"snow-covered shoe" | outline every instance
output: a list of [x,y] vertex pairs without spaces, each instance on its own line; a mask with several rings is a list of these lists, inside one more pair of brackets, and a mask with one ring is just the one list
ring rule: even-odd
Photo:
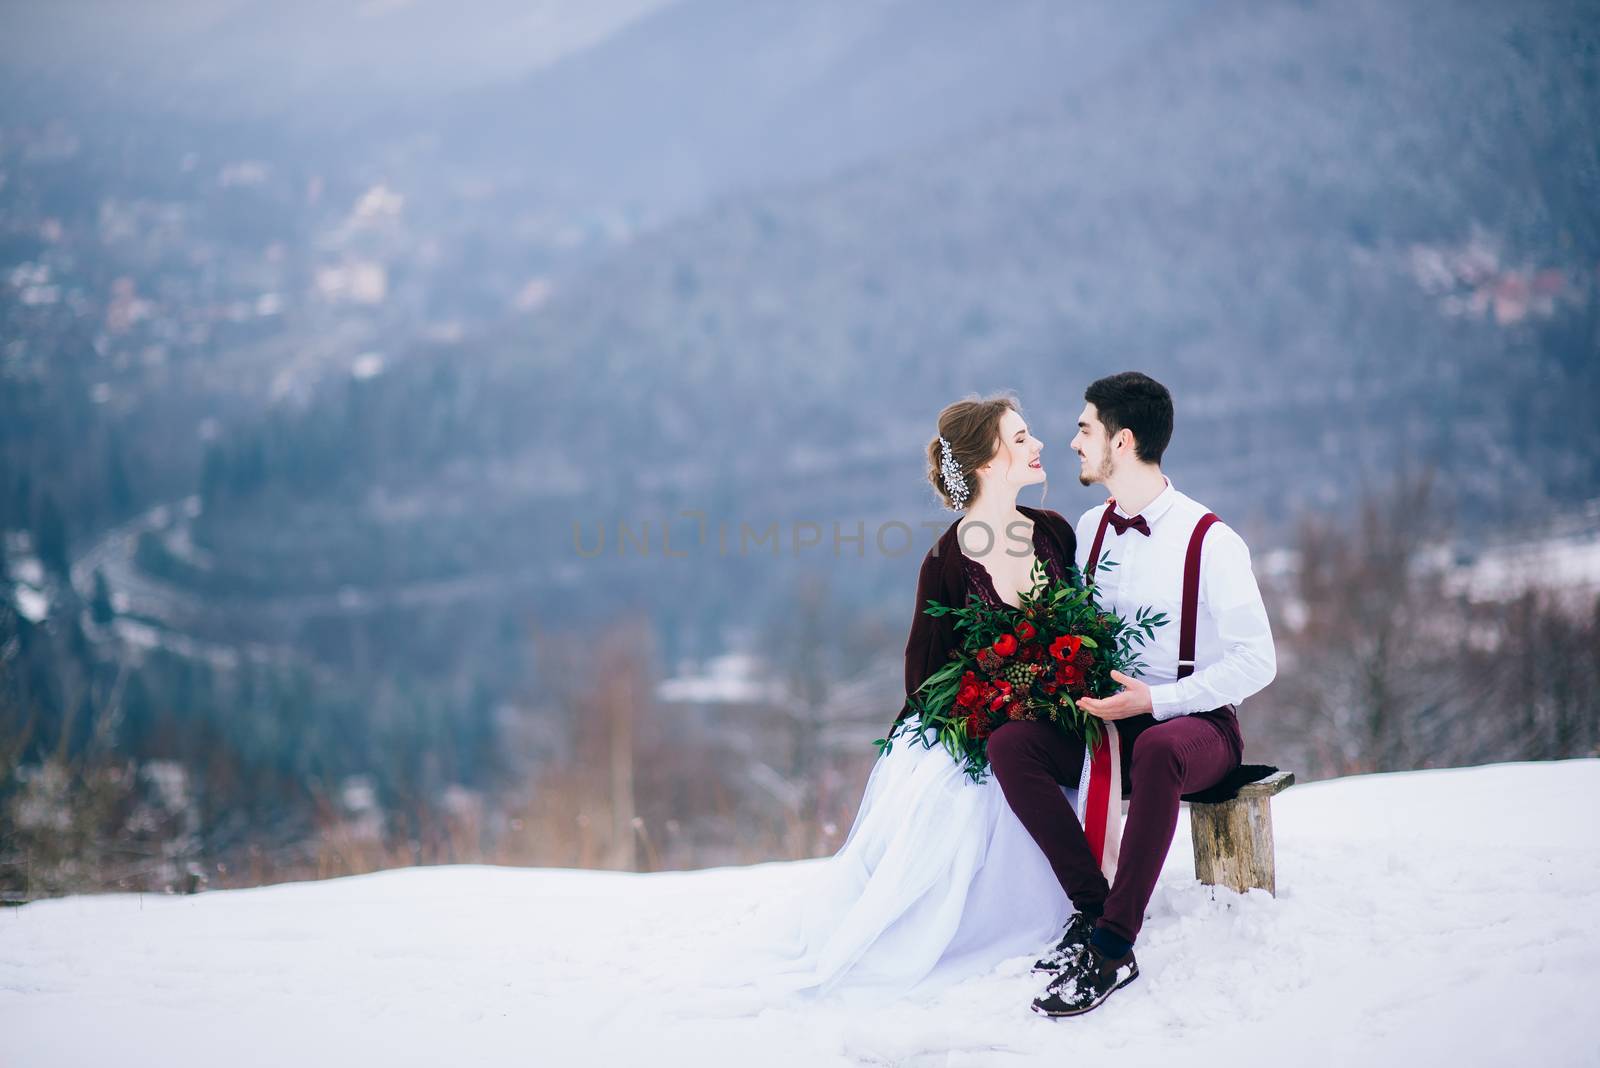
[[1053,1017],[1078,1015],[1095,1008],[1108,998],[1111,993],[1133,981],[1139,974],[1132,950],[1119,960],[1109,960],[1092,943],[1053,979],[1042,994],[1032,1002],[1032,1009],[1040,1014]]
[[1093,932],[1096,922],[1080,912],[1069,918],[1061,938],[1055,947],[1033,965],[1031,971],[1035,973],[1057,973],[1086,949]]

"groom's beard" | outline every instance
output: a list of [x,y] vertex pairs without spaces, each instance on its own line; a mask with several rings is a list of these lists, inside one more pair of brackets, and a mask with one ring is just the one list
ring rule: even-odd
[[1086,487],[1097,483],[1104,483],[1112,476],[1113,471],[1110,453],[1103,456],[1098,470],[1091,474],[1085,473],[1080,469],[1079,482]]

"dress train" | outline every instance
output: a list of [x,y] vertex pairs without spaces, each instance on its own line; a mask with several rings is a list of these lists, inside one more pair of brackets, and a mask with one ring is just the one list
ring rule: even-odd
[[702,980],[711,986],[754,986],[766,1002],[839,996],[875,1003],[931,994],[955,981],[987,973],[1010,958],[1027,957],[1027,965],[1051,946],[1074,909],[1041,851],[1009,806],[992,772],[975,784],[937,741],[931,748],[905,734],[874,765],[848,836],[834,856],[796,863],[796,879],[780,897],[763,902],[702,959]]

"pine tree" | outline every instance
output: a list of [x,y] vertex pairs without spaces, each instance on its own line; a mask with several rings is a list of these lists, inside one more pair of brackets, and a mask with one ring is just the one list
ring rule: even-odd
[[42,498],[34,531],[37,555],[46,568],[64,578],[69,572],[68,538],[65,521],[53,496],[47,493]]
[[120,436],[114,434],[107,446],[106,477],[107,481],[106,491],[115,515],[120,518],[131,511],[135,502],[135,496],[123,455],[124,451]]
[[115,612],[111,598],[109,586],[101,570],[97,568],[94,573],[94,583],[90,606],[92,619],[100,626],[108,626],[114,618]]

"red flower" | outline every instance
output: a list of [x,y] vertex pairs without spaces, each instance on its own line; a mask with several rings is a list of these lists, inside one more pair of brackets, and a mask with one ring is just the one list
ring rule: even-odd
[[1068,662],[1058,666],[1055,676],[1057,682],[1064,684],[1070,688],[1080,685],[1083,680],[1082,672],[1075,664]]
[[1072,635],[1063,635],[1058,637],[1052,642],[1049,650],[1052,656],[1059,660],[1068,660],[1075,656],[1079,651],[1082,645],[1082,638]]
[[1023,621],[1018,623],[1015,629],[1016,636],[1023,641],[1027,641],[1035,636],[1037,632],[1035,627],[1029,622]]
[[983,693],[982,688],[969,671],[960,684],[955,700],[958,707],[969,708],[979,703]]
[[1002,657],[1010,656],[1015,652],[1018,646],[1017,638],[1010,634],[1003,634],[993,642],[992,647],[996,654]]

